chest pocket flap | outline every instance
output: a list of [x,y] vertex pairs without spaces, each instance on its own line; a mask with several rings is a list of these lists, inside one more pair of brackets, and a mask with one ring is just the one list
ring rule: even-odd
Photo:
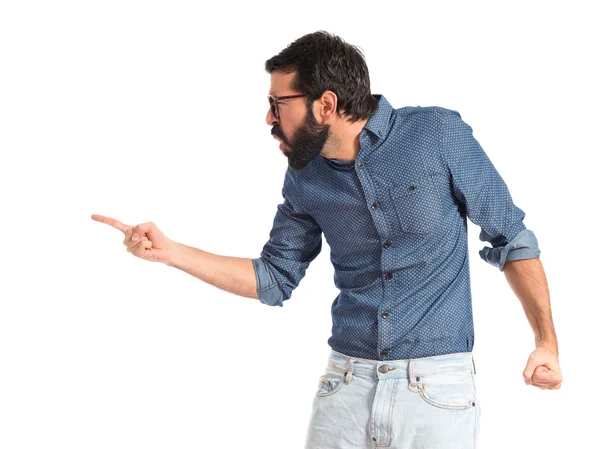
[[438,188],[435,183],[436,177],[433,175],[425,175],[403,183],[403,184],[389,188],[389,192],[395,213],[399,221],[400,228],[403,232],[415,234],[429,234],[443,224],[443,207]]

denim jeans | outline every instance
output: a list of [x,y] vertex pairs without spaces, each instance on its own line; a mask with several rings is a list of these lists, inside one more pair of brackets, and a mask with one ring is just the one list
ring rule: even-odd
[[304,449],[359,449],[373,448],[408,449],[476,449],[480,423],[480,406],[475,387],[475,366],[472,352],[463,352],[415,359],[383,361],[356,358],[331,350],[324,374],[320,377],[314,399]]

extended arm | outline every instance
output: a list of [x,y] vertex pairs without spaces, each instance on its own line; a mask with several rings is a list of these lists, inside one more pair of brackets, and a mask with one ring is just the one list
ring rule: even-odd
[[257,286],[253,264],[250,258],[246,258],[218,255],[179,243],[175,243],[171,253],[170,259],[167,265],[175,267],[208,283],[221,289],[240,296],[258,299]]

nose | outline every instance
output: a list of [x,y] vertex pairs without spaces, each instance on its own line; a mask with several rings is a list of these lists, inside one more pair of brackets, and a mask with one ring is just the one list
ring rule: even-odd
[[272,126],[278,123],[278,121],[274,116],[270,107],[269,108],[266,117],[266,121],[267,125]]

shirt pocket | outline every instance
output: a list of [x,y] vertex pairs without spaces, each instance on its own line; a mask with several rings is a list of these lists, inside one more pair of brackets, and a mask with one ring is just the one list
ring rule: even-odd
[[400,229],[404,232],[412,234],[428,234],[432,232],[442,225],[443,221],[443,205],[433,175],[426,175],[414,179],[401,185],[389,188],[389,191],[394,211],[399,222]]

